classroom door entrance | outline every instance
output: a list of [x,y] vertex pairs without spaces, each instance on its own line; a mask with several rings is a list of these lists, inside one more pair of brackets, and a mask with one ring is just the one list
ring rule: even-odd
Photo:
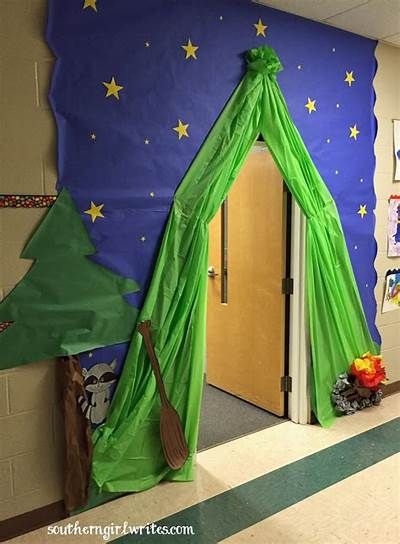
[[285,406],[281,380],[285,373],[285,298],[282,287],[286,263],[286,195],[282,178],[265,144],[256,144],[249,154],[225,202],[210,225],[210,244],[208,278],[207,360],[206,367],[206,382],[277,415],[284,415]]

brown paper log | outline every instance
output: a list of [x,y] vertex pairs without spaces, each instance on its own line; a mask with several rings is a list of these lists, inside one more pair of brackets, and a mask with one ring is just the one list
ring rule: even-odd
[[69,512],[85,505],[88,499],[92,456],[92,447],[90,423],[84,416],[78,402],[79,396],[85,396],[84,383],[78,356],[59,357],[60,378],[62,390],[62,402],[65,428],[64,481],[64,496],[65,508]]

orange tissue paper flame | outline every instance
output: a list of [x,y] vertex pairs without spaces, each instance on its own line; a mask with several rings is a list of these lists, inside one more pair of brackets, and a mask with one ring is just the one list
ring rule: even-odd
[[354,360],[350,368],[350,374],[356,378],[361,386],[374,390],[378,389],[380,385],[387,382],[385,369],[381,356],[375,356],[368,352],[361,357]]

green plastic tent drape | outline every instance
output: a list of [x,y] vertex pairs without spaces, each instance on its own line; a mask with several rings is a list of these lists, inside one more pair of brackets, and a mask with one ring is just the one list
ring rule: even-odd
[[197,439],[205,354],[206,295],[208,245],[208,225],[225,198],[258,134],[262,134],[270,151],[290,190],[307,218],[307,245],[306,254],[308,307],[312,362],[313,406],[319,421],[324,426],[330,425],[335,417],[330,398],[331,388],[339,373],[346,371],[352,359],[368,351],[376,353],[378,348],[372,340],[367,326],[335,203],[312,161],[298,132],[291,119],[276,79],[276,72],[281,69],[280,62],[272,48],[263,47],[247,52],[248,70],[219,117],[177,190],[149,290],[139,320],[151,319],[155,347],[171,402],[181,415],[191,454],[183,468],[175,472],[167,467],[162,454],[159,436],[159,402],[141,336],[135,332],[106,423],[96,430],[92,475],[100,489],[110,491],[139,491],[151,487],[162,479],[177,480],[192,480]]

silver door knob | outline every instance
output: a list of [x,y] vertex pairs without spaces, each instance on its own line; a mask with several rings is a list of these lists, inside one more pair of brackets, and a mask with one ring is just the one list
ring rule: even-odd
[[215,272],[215,270],[213,266],[210,266],[208,269],[208,277],[213,278],[214,278],[219,275],[219,274]]

